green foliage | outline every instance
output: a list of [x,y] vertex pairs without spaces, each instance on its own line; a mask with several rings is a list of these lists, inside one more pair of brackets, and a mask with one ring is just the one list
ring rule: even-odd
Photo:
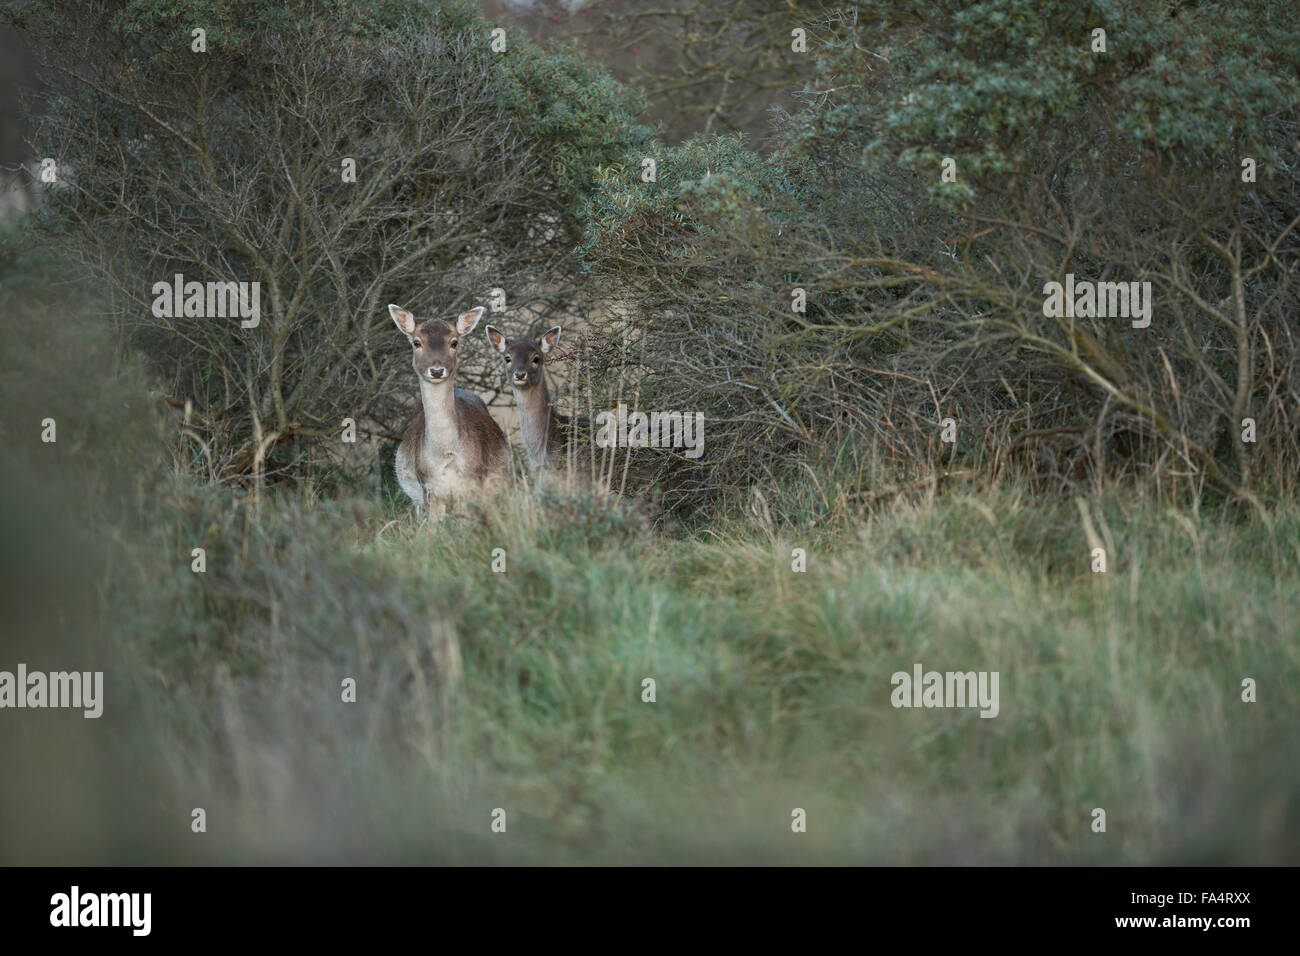
[[720,236],[739,226],[759,204],[769,203],[792,188],[778,164],[760,157],[746,146],[742,136],[697,137],[675,147],[658,146],[646,155],[656,161],[656,182],[643,182],[641,158],[629,155],[626,162],[597,169],[598,187],[586,201],[579,215],[586,228],[583,249],[590,263],[617,251],[630,235],[647,233],[662,237],[683,233]]
[[638,92],[615,81],[608,72],[573,49],[544,49],[517,35],[508,35],[507,51],[502,55],[501,68],[510,85],[502,100],[534,139],[546,146],[553,161],[553,172],[558,188],[576,201],[594,189],[598,168],[649,147],[651,130],[635,121],[645,106]]
[[[468,23],[473,16],[473,5],[459,0],[265,0],[112,0],[104,5],[105,21],[120,38],[133,40],[135,52],[146,59],[166,58],[189,50],[194,29],[203,29],[208,55],[218,60],[240,60],[249,54],[258,39],[270,33],[304,29],[329,29],[329,40],[337,42],[395,36],[411,28],[412,17],[439,8],[447,10],[449,17]],[[68,11],[62,0],[38,0],[4,12],[5,20],[23,30],[44,32]]]
[[[270,35],[305,31],[317,33],[323,50],[379,42],[396,42],[435,23],[441,32],[467,35],[486,49],[494,27],[470,0],[268,0],[112,0],[104,23],[130,52],[154,63],[194,61],[189,48],[193,28],[205,29],[209,59],[214,62],[244,62],[244,69],[263,70],[266,65],[255,62]],[[503,85],[501,100],[532,138],[548,146],[558,187],[575,199],[593,186],[593,170],[647,144],[651,130],[635,122],[645,105],[639,92],[616,82],[607,71],[573,49],[540,46],[519,32],[508,32],[506,50],[499,57]],[[70,11],[66,0],[34,0],[20,8],[4,11],[5,20],[35,37],[52,35]],[[135,68],[149,69],[139,61]]]
[[[660,459],[649,478],[690,509],[771,480],[772,461],[815,464],[852,442],[886,452],[910,477],[960,467],[1014,466],[1050,487],[1072,487],[1079,476],[1139,472],[1167,477],[1173,459],[1187,455],[1218,489],[1253,505],[1255,487],[1283,497],[1295,491],[1300,353],[1288,320],[1300,298],[1295,279],[1299,43],[1285,4],[1050,3],[993,0],[971,4],[862,2],[815,25],[809,39],[823,78],[803,93],[804,108],[780,119],[772,154],[760,157],[736,139],[702,139],[663,153],[658,184],[641,184],[635,157],[604,171],[601,190],[584,206],[586,267],[633,305],[633,316],[608,329],[628,343],[641,402],[652,408],[696,407],[711,424],[705,458],[696,464]],[[1068,274],[1153,283],[1156,319],[1145,336],[1112,317],[1069,321],[1043,316],[1043,286]],[[1244,417],[1267,417],[1271,444],[1248,448],[1236,437]],[[937,422],[950,414],[961,423],[955,449],[937,444]],[[1259,183],[1241,182],[1243,157],[1260,161]],[[955,159],[956,182],[942,182],[940,159]],[[1091,52],[1094,28],[1106,30],[1106,52]],[[791,308],[794,288],[807,292],[806,313]]]
[[[931,169],[943,155],[957,157],[965,181],[978,181],[985,175],[1046,168],[1098,138],[1117,160],[1153,154],[1177,155],[1185,162],[1235,166],[1244,154],[1277,161],[1267,129],[1277,114],[1300,103],[1300,30],[1286,2],[1170,4],[1160,0],[1132,3],[1017,0],[985,0],[975,3],[903,3],[862,1],[854,3],[858,24],[824,36],[823,64],[838,80],[815,117],[816,136],[845,132],[876,155]],[[1092,52],[1094,29],[1105,29],[1106,52]]]

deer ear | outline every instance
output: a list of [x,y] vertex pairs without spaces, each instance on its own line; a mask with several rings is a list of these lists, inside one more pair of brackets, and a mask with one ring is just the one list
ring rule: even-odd
[[506,338],[500,331],[489,325],[485,328],[492,348],[500,353],[505,354],[507,345]]
[[415,331],[416,324],[414,315],[396,305],[390,304],[388,307],[390,314],[400,330],[405,334],[409,336]]
[[542,335],[540,346],[543,354],[549,353],[555,347],[561,332],[561,326],[555,326]]
[[485,311],[485,307],[477,307],[467,312],[461,314],[456,321],[456,329],[459,335],[466,335],[472,331]]

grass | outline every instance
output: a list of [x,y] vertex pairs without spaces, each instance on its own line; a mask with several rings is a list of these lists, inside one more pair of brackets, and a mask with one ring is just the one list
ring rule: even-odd
[[[891,496],[871,509],[831,508],[819,492],[816,527],[798,507],[800,489],[768,488],[769,506],[693,526],[649,528],[642,514],[619,503],[519,491],[437,528],[422,527],[392,492],[386,497],[207,487],[171,470],[170,428],[134,362],[118,354],[85,305],[55,307],[42,286],[0,285],[7,358],[3,400],[3,586],[10,631],[0,668],[105,669],[106,715],[97,722],[64,712],[7,712],[0,726],[7,766],[0,789],[3,863],[219,862],[305,863],[1295,863],[1300,842],[1300,779],[1294,767],[1300,712],[1300,507],[1275,502],[1268,519],[1161,500],[1139,486],[1118,487],[1084,502],[1110,560],[1106,574],[1091,573],[1091,544],[1076,500],[1034,496],[1013,484]],[[891,707],[891,675],[918,662],[927,669],[1000,672],[1000,715]],[[40,420],[58,419],[57,444],[40,443]],[[1240,700],[1245,677],[1258,681],[1258,704]],[[807,833],[791,833],[793,808],[807,810]],[[193,547],[206,549],[206,573],[190,571]],[[207,833],[191,832],[193,808],[206,810]],[[791,571],[791,549],[806,550],[807,572]],[[494,809],[506,811],[507,834],[490,832]],[[1089,829],[1098,806],[1108,815],[1105,834]],[[356,680],[356,703],[341,701],[344,678]],[[644,679],[655,680],[656,702],[642,702]]]

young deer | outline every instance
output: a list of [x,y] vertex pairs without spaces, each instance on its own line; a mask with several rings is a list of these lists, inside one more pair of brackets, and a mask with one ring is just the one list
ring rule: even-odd
[[452,501],[490,496],[500,487],[508,474],[509,448],[504,435],[479,396],[453,387],[459,339],[472,331],[485,311],[481,306],[459,315],[454,322],[436,318],[420,321],[399,306],[389,305],[390,315],[413,347],[412,363],[420,386],[421,406],[406,429],[396,454],[395,471],[400,488],[415,502],[417,510],[427,505],[440,518]]
[[545,356],[553,350],[561,332],[561,326],[553,327],[543,334],[539,342],[521,338],[509,343],[503,334],[492,326],[487,326],[486,331],[492,347],[503,356],[508,379],[514,394],[519,415],[520,428],[530,473],[538,483],[552,481],[562,476],[565,446],[574,423],[573,419],[556,412],[549,393],[544,372]]

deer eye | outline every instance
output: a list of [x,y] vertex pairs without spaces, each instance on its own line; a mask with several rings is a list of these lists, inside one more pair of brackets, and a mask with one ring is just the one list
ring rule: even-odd
[[456,349],[458,343],[458,339],[453,339],[450,344],[450,346],[453,350]]
[[536,366],[541,364],[541,360],[539,356],[534,356],[532,360],[532,364]]
[[416,349],[420,349],[422,347],[422,343],[417,340],[412,340],[413,347]]

